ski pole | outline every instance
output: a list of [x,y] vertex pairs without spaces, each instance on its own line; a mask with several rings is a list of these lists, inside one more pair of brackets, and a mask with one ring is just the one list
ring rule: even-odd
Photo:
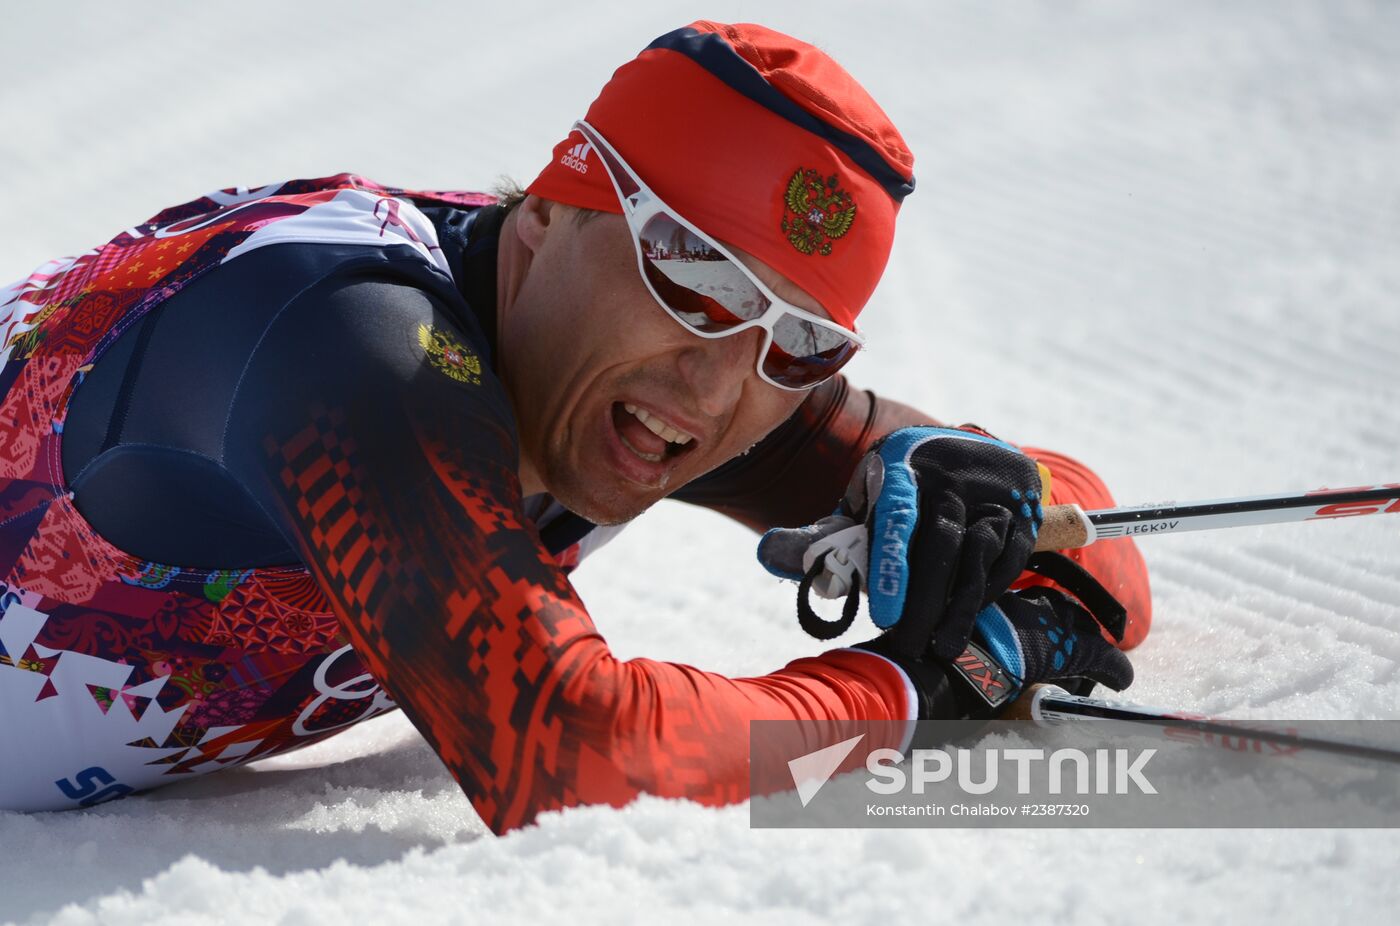
[[1252,721],[1238,721],[1161,710],[1137,705],[1116,703],[1072,695],[1056,685],[1036,685],[1028,695],[1020,699],[1002,718],[1029,720],[1042,727],[1081,722],[1125,723],[1156,730],[1159,734],[1180,741],[1217,746],[1238,752],[1247,751],[1265,754],[1264,744],[1270,744],[1269,755],[1288,756],[1305,751],[1400,764],[1400,748],[1383,744],[1373,744],[1301,733],[1293,728],[1271,728]]
[[1314,492],[1246,497],[1085,511],[1074,504],[1049,506],[1045,509],[1043,523],[1037,537],[1036,550],[1058,550],[1088,546],[1098,540],[1229,527],[1360,516],[1381,513],[1400,513],[1400,482],[1387,485],[1318,490]]

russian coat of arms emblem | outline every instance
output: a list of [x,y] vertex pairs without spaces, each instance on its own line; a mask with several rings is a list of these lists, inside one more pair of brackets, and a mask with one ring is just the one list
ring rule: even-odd
[[418,328],[418,340],[430,364],[435,368],[456,381],[474,385],[480,383],[481,365],[479,357],[452,336],[430,325],[420,324]]
[[827,255],[831,254],[833,240],[841,238],[850,231],[856,215],[856,205],[849,193],[837,187],[837,175],[823,177],[818,170],[799,168],[788,181],[784,196],[784,213],[780,226],[788,241],[801,253]]

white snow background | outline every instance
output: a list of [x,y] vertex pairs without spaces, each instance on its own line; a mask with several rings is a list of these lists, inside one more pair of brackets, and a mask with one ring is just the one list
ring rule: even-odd
[[[528,182],[610,73],[657,35],[699,17],[760,21],[824,46],[862,81],[898,124],[919,160],[889,271],[863,321],[873,345],[849,370],[855,381],[954,421],[975,421],[1010,439],[1060,449],[1094,464],[1124,503],[1400,481],[1400,4],[1349,2],[882,3],[798,2],[355,3],[10,3],[0,21],[0,281],[99,242],[162,207],[223,186],[353,171],[400,186],[483,189],[502,173]],[[1400,837],[1388,831],[751,831],[745,806],[716,810],[656,799],[555,814],[501,839],[487,833],[431,751],[398,714],[293,755],[79,813],[0,816],[0,921],[72,923],[614,922],[1393,922]],[[1394,718],[1400,693],[1400,517],[1380,517],[1145,539],[1156,597],[1155,629],[1135,658],[1134,701],[1240,717]],[[767,578],[752,561],[753,536],[716,516],[668,502],[649,514],[577,574],[599,628],[620,655],[668,658],[734,674],[762,673],[819,647],[794,626],[791,588]],[[25,744],[1,729],[5,750]]]

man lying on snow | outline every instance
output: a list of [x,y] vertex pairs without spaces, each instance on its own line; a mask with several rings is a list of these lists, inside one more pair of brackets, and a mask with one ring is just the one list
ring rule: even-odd
[[[1093,679],[1121,689],[1132,669],[1090,615],[1089,573],[1126,606],[1125,649],[1144,638],[1150,618],[1146,570],[1129,541],[1075,552],[1081,567],[1023,575],[1045,503],[1112,504],[1099,479],[1066,456],[1012,445],[851,387],[838,371],[862,344],[855,321],[886,264],[900,202],[913,188],[912,155],[881,109],[845,71],[818,49],[759,26],[699,22],[663,36],[618,71],[522,197],[396,190],[350,175],[223,191],[167,210],[77,258],[51,262],[0,295],[4,342],[0,419],[0,808],[33,810],[88,805],[303,745],[397,705],[407,712],[494,831],[521,826],[544,810],[588,802],[622,804],[643,792],[719,804],[746,798],[749,720],[988,716],[997,709],[952,661],[970,644],[1001,666],[1013,690],[1046,679]],[[775,573],[799,575],[815,538],[859,522],[873,535],[864,569],[880,639],[796,661],[761,678],[732,679],[681,665],[614,658],[566,576],[604,538],[665,496],[714,508],[758,529],[819,525],[771,534],[759,554]]]

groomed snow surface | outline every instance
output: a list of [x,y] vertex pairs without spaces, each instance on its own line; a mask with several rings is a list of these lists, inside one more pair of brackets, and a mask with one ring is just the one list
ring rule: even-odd
[[[821,2],[404,4],[245,3],[23,4],[7,8],[0,100],[0,280],[103,240],[161,207],[221,186],[351,170],[403,186],[482,189],[503,173],[527,182],[612,70],[659,34],[693,19],[759,20],[825,46],[881,100],[918,156],[919,190],[906,202],[891,267],[864,321],[873,347],[851,366],[852,379],[953,421],[975,421],[1013,440],[1057,448],[1093,463],[1125,503],[1400,481],[1400,168],[1400,4],[1341,2],[1034,4]],[[573,809],[500,839],[485,832],[441,765],[400,715],[372,721],[314,749],[81,813],[0,817],[0,921],[73,923],[565,921],[754,922],[1371,922],[1394,919],[1400,836],[1388,831],[751,831],[745,806],[719,810],[646,798],[625,809]],[[1396,717],[1400,696],[1399,517],[1152,538],[1143,543],[1156,590],[1155,630],[1137,653],[1133,700],[1240,717]],[[579,573],[578,586],[617,653],[673,659],[735,674],[760,673],[819,647],[794,627],[791,590],[752,564],[752,536],[715,516],[668,503],[649,514]]]

